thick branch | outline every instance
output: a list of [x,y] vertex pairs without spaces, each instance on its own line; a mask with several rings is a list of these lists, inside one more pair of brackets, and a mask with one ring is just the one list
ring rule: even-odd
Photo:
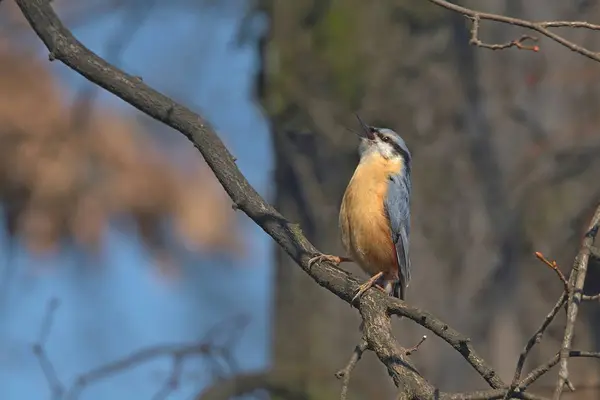
[[375,296],[369,296],[361,302],[360,312],[364,322],[364,335],[369,347],[386,367],[396,386],[400,389],[404,399],[433,399],[437,391],[434,387],[429,384],[418,372],[405,355],[406,351],[399,346],[394,338],[392,333],[391,320],[384,303],[372,298]]

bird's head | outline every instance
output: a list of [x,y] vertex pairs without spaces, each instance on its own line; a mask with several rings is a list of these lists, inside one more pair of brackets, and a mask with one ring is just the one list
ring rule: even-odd
[[356,115],[361,125],[361,132],[357,134],[360,138],[359,153],[361,160],[368,156],[374,155],[378,155],[390,160],[401,158],[406,166],[410,168],[411,156],[410,152],[405,142],[401,136],[393,130],[386,128],[379,128],[366,125],[358,115]]

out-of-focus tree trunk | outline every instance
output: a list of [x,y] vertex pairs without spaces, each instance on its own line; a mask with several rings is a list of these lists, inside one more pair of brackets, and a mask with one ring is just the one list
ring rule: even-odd
[[[271,118],[276,157],[276,206],[289,218],[301,224],[308,237],[324,252],[341,253],[336,220],[341,197],[357,161],[356,138],[344,128],[357,126],[352,113],[357,111],[371,124],[393,128],[402,134],[414,154],[411,249],[414,271],[407,301],[437,314],[470,337],[506,381],[511,379],[519,352],[560,294],[560,282],[531,256],[537,250],[557,259],[567,274],[578,245],[583,224],[600,193],[597,183],[600,164],[592,155],[600,149],[600,141],[590,134],[600,122],[595,113],[600,100],[590,92],[589,83],[600,77],[600,66],[544,40],[541,53],[512,50],[496,52],[469,46],[468,19],[423,1],[368,2],[356,0],[265,0],[261,2],[271,19],[271,29],[262,46],[263,62],[259,91],[262,104]],[[274,367],[308,389],[319,399],[336,398],[340,386],[332,374],[345,363],[358,338],[358,314],[313,283],[283,255],[278,253],[276,287]],[[433,337],[414,356],[420,371],[443,390],[461,390],[485,387],[469,367],[445,344]],[[463,1],[464,5],[534,20],[561,19],[589,19],[600,14],[600,7],[583,10],[573,6],[548,7],[542,0],[527,1]],[[350,393],[357,398],[386,398],[392,390],[384,369],[367,359],[354,374]],[[524,31],[486,22],[481,29],[482,41],[498,43],[518,38]],[[533,353],[527,369],[546,359],[558,349],[561,330],[552,328],[548,340]],[[409,321],[401,321],[395,332],[402,345],[412,346],[424,332]],[[585,319],[585,313],[578,326],[578,347],[592,348],[598,325]],[[572,368],[582,385],[596,384],[597,371],[574,361]],[[589,46],[600,43],[598,33],[577,31],[577,40]],[[550,374],[540,385],[553,384],[555,375]],[[341,265],[355,272],[355,265]],[[584,400],[589,392],[578,393]]]
[[[268,64],[276,53],[287,66],[295,66],[292,75],[268,76],[261,90],[264,103],[271,117],[276,164],[274,176],[276,187],[276,207],[291,220],[301,224],[304,232],[323,251],[339,254],[343,253],[338,231],[338,211],[342,195],[358,160],[354,135],[344,130],[337,121],[342,112],[347,113],[348,104],[335,107],[336,96],[324,83],[324,74],[336,73],[323,57],[326,50],[313,45],[320,40],[324,40],[323,46],[335,48],[343,38],[319,37],[318,31],[329,29],[335,22],[321,20],[328,17],[328,2],[312,4],[312,1],[271,1],[269,11],[274,23],[264,51],[267,71],[272,72]],[[360,322],[356,311],[318,286],[283,253],[277,249],[275,316],[274,363],[277,371],[312,395],[316,399],[330,399],[339,397],[340,383],[333,374],[346,364],[360,337],[358,329]],[[389,397],[393,390],[385,369],[370,353],[361,362],[353,379],[351,398],[360,399]],[[331,79],[348,79],[348,85],[354,85],[354,76],[331,76]],[[348,47],[349,56],[354,57],[354,50]],[[352,272],[358,272],[355,266],[349,265]],[[341,6],[342,11],[349,7]]]

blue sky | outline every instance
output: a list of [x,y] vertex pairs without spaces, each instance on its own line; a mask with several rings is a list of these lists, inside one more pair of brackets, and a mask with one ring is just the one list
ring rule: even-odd
[[[68,386],[77,375],[103,363],[116,359],[144,346],[197,340],[214,325],[242,313],[250,317],[250,322],[234,349],[237,363],[243,369],[264,368],[269,361],[271,289],[271,244],[264,233],[240,215],[240,228],[247,239],[249,252],[246,258],[235,264],[216,255],[196,258],[187,265],[188,276],[182,281],[167,285],[155,277],[149,256],[135,238],[116,231],[107,232],[104,268],[81,268],[82,258],[67,252],[57,259],[47,260],[34,259],[20,249],[9,262],[17,268],[10,284],[7,306],[0,316],[0,398],[10,400],[50,398],[48,386],[30,347],[37,338],[48,300],[56,296],[60,301],[46,348],[61,380]],[[130,73],[142,76],[145,82],[180,101],[209,118],[238,160],[238,165],[255,187],[263,194],[268,194],[272,160],[267,122],[252,102],[250,92],[257,59],[252,40],[241,46],[235,41],[243,10],[231,0],[229,6],[206,7],[200,12],[190,12],[184,8],[162,8],[150,13],[119,61],[120,67]],[[170,360],[164,359],[107,379],[86,389],[80,399],[150,399],[169,372]],[[103,56],[106,41],[118,26],[123,15],[115,14],[86,24],[72,31],[88,47]],[[182,389],[168,399],[187,399],[210,379],[210,371],[203,362],[188,362],[183,376]],[[74,90],[84,81],[74,73],[56,62],[55,71]],[[128,112],[134,112],[132,108],[103,91],[98,100]],[[57,265],[56,272],[45,274],[31,274],[31,267],[41,263]],[[6,255],[7,243],[3,236],[0,245]],[[163,135],[175,135],[172,131],[165,130]]]

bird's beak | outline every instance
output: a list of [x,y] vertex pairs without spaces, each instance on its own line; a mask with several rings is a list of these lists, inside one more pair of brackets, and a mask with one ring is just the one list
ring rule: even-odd
[[365,124],[358,114],[355,114],[362,128],[363,134],[365,135],[359,135],[369,140],[374,140],[375,138],[375,130],[371,127]]

